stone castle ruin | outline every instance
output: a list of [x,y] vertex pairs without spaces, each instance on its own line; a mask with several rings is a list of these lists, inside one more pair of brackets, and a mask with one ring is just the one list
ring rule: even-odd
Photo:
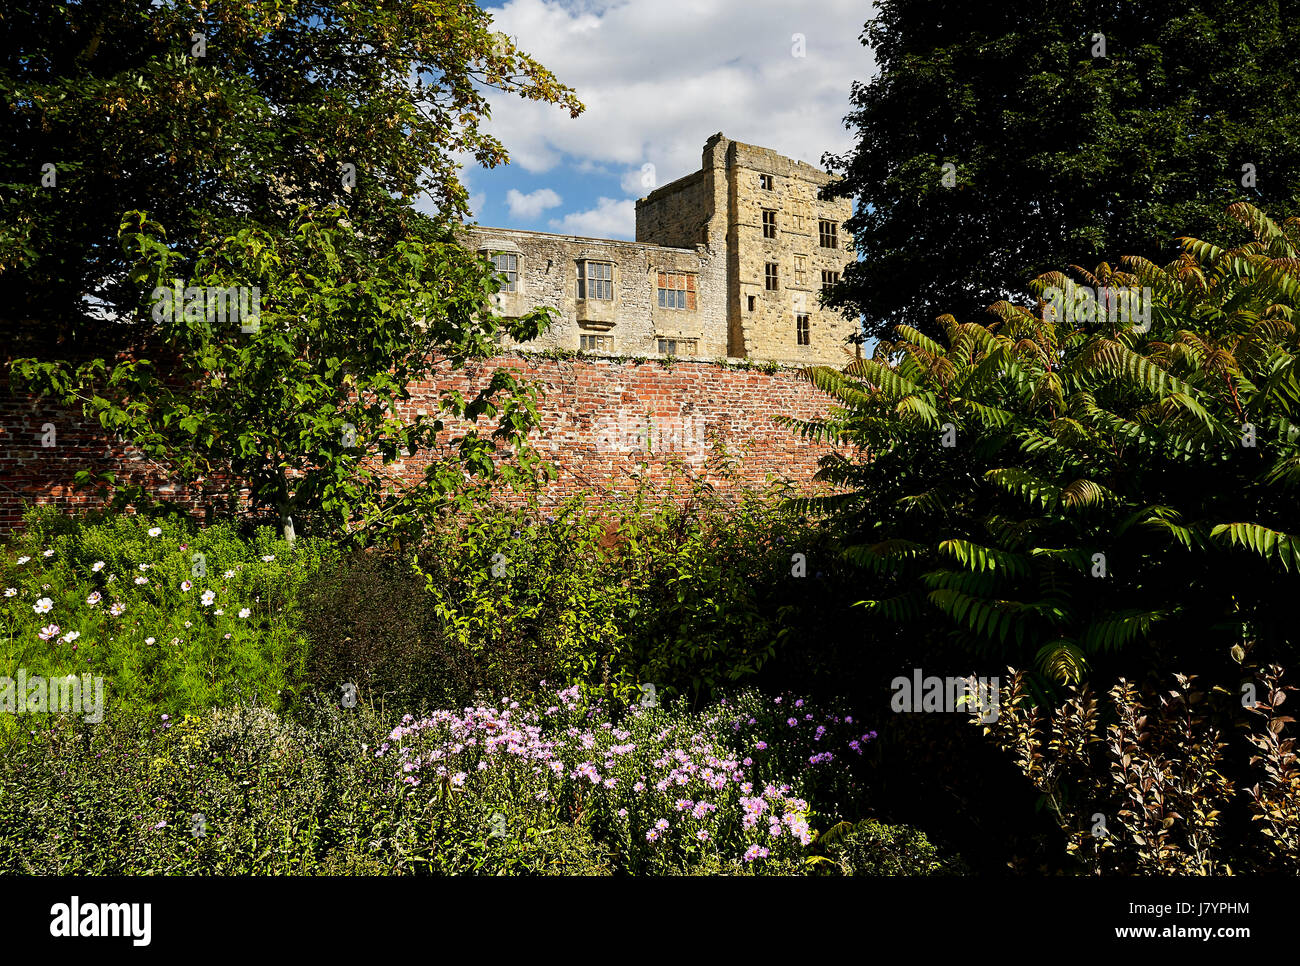
[[[851,201],[822,201],[817,195],[831,177],[810,165],[716,135],[704,145],[702,169],[662,187],[637,202],[635,243],[467,225],[461,242],[493,259],[506,284],[497,297],[497,314],[510,318],[543,304],[558,309],[558,323],[526,345],[503,344],[501,355],[439,372],[434,382],[411,385],[410,410],[433,411],[445,389],[474,395],[500,366],[544,386],[536,444],[560,473],[541,496],[549,504],[584,493],[611,493],[647,482],[665,486],[682,464],[722,493],[741,486],[760,486],[777,477],[809,488],[824,446],[802,439],[773,420],[777,414],[809,418],[825,412],[826,399],[790,367],[812,364],[843,365],[855,322],[819,306],[819,290],[839,276],[850,256],[843,224],[851,212]],[[106,494],[72,487],[71,476],[87,466],[114,473],[120,482],[138,482],[159,496],[188,501],[166,471],[83,415],[0,386],[0,532],[16,529],[28,500],[73,509],[103,504]],[[423,454],[391,465],[393,475],[414,484],[424,475]],[[706,460],[722,444],[735,462],[726,473],[714,472]],[[58,426],[58,447],[41,446],[42,426]],[[584,350],[581,357],[546,358],[544,349]]]
[[606,355],[749,360],[793,365],[843,364],[854,321],[820,306],[819,291],[836,281],[851,256],[844,224],[853,212],[850,199],[821,200],[819,190],[833,179],[825,171],[767,149],[729,140],[718,132],[704,144],[701,169],[657,189],[636,203],[636,242],[467,225],[463,243],[492,259],[505,283],[495,305],[498,315],[517,318],[539,305],[558,309],[559,321],[539,338],[518,348],[583,350]]

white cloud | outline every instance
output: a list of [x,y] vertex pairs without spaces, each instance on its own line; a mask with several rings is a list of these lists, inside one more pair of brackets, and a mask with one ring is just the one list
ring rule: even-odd
[[[823,153],[846,151],[853,142],[843,127],[852,80],[865,80],[875,72],[874,57],[858,42],[864,22],[873,14],[872,5],[858,0],[821,0],[816,4],[790,4],[785,0],[636,0],[614,4],[597,0],[576,4],[566,0],[512,0],[492,12],[496,28],[516,37],[521,47],[575,89],[588,110],[575,121],[559,108],[493,92],[491,130],[503,141],[515,163],[531,172],[547,171],[563,161],[636,170],[623,179],[624,190],[639,196],[649,192],[640,182],[640,165],[653,162],[660,185],[698,168],[703,141],[720,130],[733,139],[770,147],[791,157],[819,164]],[[792,56],[793,34],[804,35],[806,56]]]
[[634,197],[643,197],[650,193],[658,185],[658,173],[655,165],[650,162],[646,162],[641,166],[629,169],[622,175],[621,186],[624,191]]
[[516,189],[510,189],[507,193],[506,200],[511,215],[518,218],[536,218],[543,210],[560,206],[562,199],[556,192],[548,188],[541,188],[527,194],[522,193]]
[[596,208],[566,214],[563,219],[552,219],[549,226],[562,233],[592,237],[633,239],[635,235],[635,202],[631,200],[617,200],[606,197],[599,197]]

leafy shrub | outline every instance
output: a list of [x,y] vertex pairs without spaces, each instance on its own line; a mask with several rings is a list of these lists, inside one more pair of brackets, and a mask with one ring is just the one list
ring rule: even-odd
[[313,692],[341,697],[340,686],[352,683],[364,698],[404,711],[419,712],[463,703],[485,685],[469,649],[448,642],[432,596],[426,592],[423,580],[396,554],[380,551],[355,551],[306,587],[300,598],[301,627],[308,641],[306,679]]
[[[1300,477],[1300,352],[1293,315],[1300,304],[1300,219],[1278,226],[1249,205],[1236,204],[1227,213],[1253,231],[1256,240],[1232,250],[1184,238],[1184,255],[1163,270],[1142,259],[1124,259],[1125,272],[1104,265],[1080,276],[1100,297],[1055,271],[1030,284],[1039,301],[1034,310],[1002,301],[991,308],[999,320],[985,325],[942,318],[942,343],[907,326],[842,373],[822,366],[809,375],[836,403],[826,419],[786,420],[807,436],[846,443],[861,456],[836,451],[824,459],[820,475],[846,492],[801,504],[831,514],[852,559],[873,575],[863,600],[873,634],[904,627],[915,637],[950,643],[962,652],[1035,667],[1051,681],[1079,680],[1091,667],[1107,677],[1159,662],[1198,671],[1242,637],[1242,628],[1278,661],[1295,657],[1295,631],[1286,615],[1300,558],[1300,511],[1291,489]],[[1119,291],[1151,289],[1150,327],[1107,311]]]
[[[689,696],[698,704],[739,685],[757,680],[781,656],[842,643],[816,631],[816,621],[826,613],[817,608],[835,594],[828,572],[838,554],[831,548],[833,541],[787,507],[780,491],[769,494],[743,490],[733,502],[722,502],[702,487],[686,505],[660,504],[649,513],[636,503],[621,514],[616,536],[621,552],[617,559],[635,599],[626,657],[641,679]],[[857,626],[837,629],[855,645],[860,641]],[[812,671],[826,673],[833,665],[817,662]],[[844,610],[842,598],[832,606]],[[784,687],[792,683],[782,675]]]
[[608,555],[601,543],[607,527],[601,517],[576,501],[550,512],[527,508],[478,507],[436,529],[417,553],[416,569],[422,575],[433,611],[448,645],[469,656],[477,687],[496,697],[535,689],[544,678],[604,684],[623,695],[634,690],[632,669],[613,667],[624,634],[621,618],[632,604],[624,584],[611,576]]
[[733,751],[735,705],[715,705],[699,713],[638,706],[619,721],[569,687],[553,697],[554,703],[529,709],[510,701],[404,719],[396,729],[384,728],[368,705],[348,710],[329,703],[306,704],[301,723],[261,707],[222,708],[202,715],[113,717],[93,727],[71,718],[45,716],[0,761],[0,873],[121,874],[432,874],[787,873],[804,870],[818,804],[802,798],[817,772],[844,768],[842,761],[812,763],[792,775],[754,748],[743,758]]
[[[555,510],[492,508],[469,513],[435,531],[417,559],[447,638],[472,655],[485,689],[497,696],[535,687],[542,678],[577,682],[622,702],[638,697],[642,685],[653,684],[662,695],[689,694],[697,706],[732,686],[753,681],[782,651],[815,653],[814,640],[830,648],[829,634],[816,635],[810,625],[829,612],[828,597],[843,611],[845,595],[811,590],[835,558],[826,537],[783,509],[776,497],[751,493],[734,505],[718,502],[702,486],[687,505],[647,502],[644,492],[626,504],[594,508],[577,499]],[[808,661],[807,681],[830,678],[833,664]],[[795,576],[794,554],[804,554]]]
[[944,857],[921,831],[904,825],[886,825],[872,818],[855,824],[842,823],[827,831],[822,838],[823,845],[847,876],[940,876],[961,874],[965,869],[959,859]]
[[[1282,684],[1283,670],[1275,665],[1256,670],[1251,686],[1260,690],[1261,699],[1251,707],[1249,692],[1205,691],[1192,676],[1175,674],[1173,688],[1158,684],[1147,690],[1123,679],[1110,691],[1110,709],[1102,708],[1087,686],[1074,685],[1060,707],[1046,711],[1029,696],[1023,674],[1014,672],[1003,692],[1000,718],[986,729],[1003,750],[1013,756],[1058,821],[1070,853],[1094,874],[1229,874],[1241,872],[1300,872],[1296,817],[1300,815],[1300,768],[1294,758],[1295,737],[1282,734],[1293,719],[1279,715],[1277,709],[1296,688]],[[1244,809],[1231,808],[1233,798],[1244,799]]]

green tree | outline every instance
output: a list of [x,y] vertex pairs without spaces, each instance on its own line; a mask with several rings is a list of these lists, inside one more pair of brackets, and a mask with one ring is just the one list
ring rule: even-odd
[[1294,28],[1296,5],[1276,0],[1122,0],[1000,0],[971,4],[949,0],[882,0],[862,36],[879,65],[879,76],[854,88],[847,122],[858,138],[856,148],[824,163],[843,178],[834,193],[859,199],[849,224],[858,257],[828,301],[866,319],[867,336],[886,337],[895,324],[910,324],[935,337],[941,311],[964,320],[999,299],[1022,291],[1028,280],[1061,265],[1092,265],[1117,250],[1165,263],[1177,253],[1170,240],[1179,231],[1200,237],[1235,228],[1220,217],[1227,204],[1245,200],[1284,218],[1300,211],[1300,33]]
[[[507,158],[500,143],[480,130],[488,86],[582,110],[572,93],[491,27],[490,17],[470,1],[117,3],[26,4],[0,18],[4,58],[0,79],[9,107],[0,136],[8,182],[0,208],[0,321],[12,351],[31,353],[11,365],[19,384],[74,404],[175,471],[179,481],[221,485],[233,510],[245,484],[251,504],[324,533],[410,531],[423,515],[467,490],[466,477],[515,479],[536,469],[525,438],[536,417],[533,389],[501,371],[473,399],[441,391],[425,416],[409,416],[410,384],[427,381],[439,356],[455,365],[493,353],[496,328],[529,339],[548,321],[541,310],[516,321],[493,318],[487,307],[499,284],[488,261],[455,245],[454,227],[467,213],[458,157],[493,165]],[[422,485],[401,493],[385,468],[407,453],[437,449]],[[499,420],[490,438],[473,427],[481,416]],[[415,210],[422,193],[435,201],[433,216]],[[511,465],[494,458],[502,446],[521,458]],[[469,423],[456,441],[443,431]]]
[[[368,251],[339,212],[304,210],[293,234],[283,238],[249,227],[203,250],[188,281],[172,286],[179,257],[166,243],[162,228],[135,211],[124,218],[122,234],[150,319],[168,350],[164,356],[82,362],[16,360],[13,372],[42,392],[71,402],[166,465],[184,482],[201,483],[209,494],[224,490],[227,513],[240,508],[243,487],[253,508],[272,508],[290,539],[297,528],[335,535],[354,530],[369,540],[381,534],[410,535],[448,501],[473,493],[465,477],[516,482],[537,468],[525,435],[537,422],[534,387],[499,369],[475,397],[446,388],[427,401],[430,412],[412,414],[412,386],[429,382],[440,359],[454,366],[493,352],[493,331],[500,321],[517,338],[534,337],[548,318],[540,312],[506,322],[481,311],[500,283],[476,255],[452,243],[408,236],[380,255]],[[391,464],[418,450],[428,455],[423,480],[409,487],[391,471]],[[252,316],[229,309],[252,296],[260,305]],[[474,425],[483,416],[496,418],[497,428],[487,437]],[[450,440],[452,422],[465,430]]]
[[291,230],[302,204],[317,210],[338,205],[378,253],[424,219],[412,202],[427,194],[444,223],[467,215],[467,193],[455,175],[463,156],[491,166],[508,158],[501,143],[478,126],[488,112],[488,87],[563,105],[575,115],[583,108],[571,91],[491,27],[491,17],[470,0],[99,0],[91,4],[15,0],[0,15],[0,208],[0,342],[19,352],[64,357],[149,348],[156,330],[147,317],[130,316],[139,299],[116,234],[126,211],[148,211],[183,258],[178,270],[184,278],[206,244],[253,225],[281,235]]

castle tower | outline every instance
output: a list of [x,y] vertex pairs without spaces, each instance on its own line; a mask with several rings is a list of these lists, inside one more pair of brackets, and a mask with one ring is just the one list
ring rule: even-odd
[[852,214],[851,199],[821,200],[819,193],[832,177],[811,165],[782,156],[772,150],[729,140],[720,131],[704,144],[701,170],[662,187],[637,202],[636,241],[679,247],[701,244],[724,260],[727,278],[726,311],[728,355],[766,361],[843,365],[848,337],[858,330],[854,321],[820,306],[820,290],[838,279],[851,255],[844,223]]

